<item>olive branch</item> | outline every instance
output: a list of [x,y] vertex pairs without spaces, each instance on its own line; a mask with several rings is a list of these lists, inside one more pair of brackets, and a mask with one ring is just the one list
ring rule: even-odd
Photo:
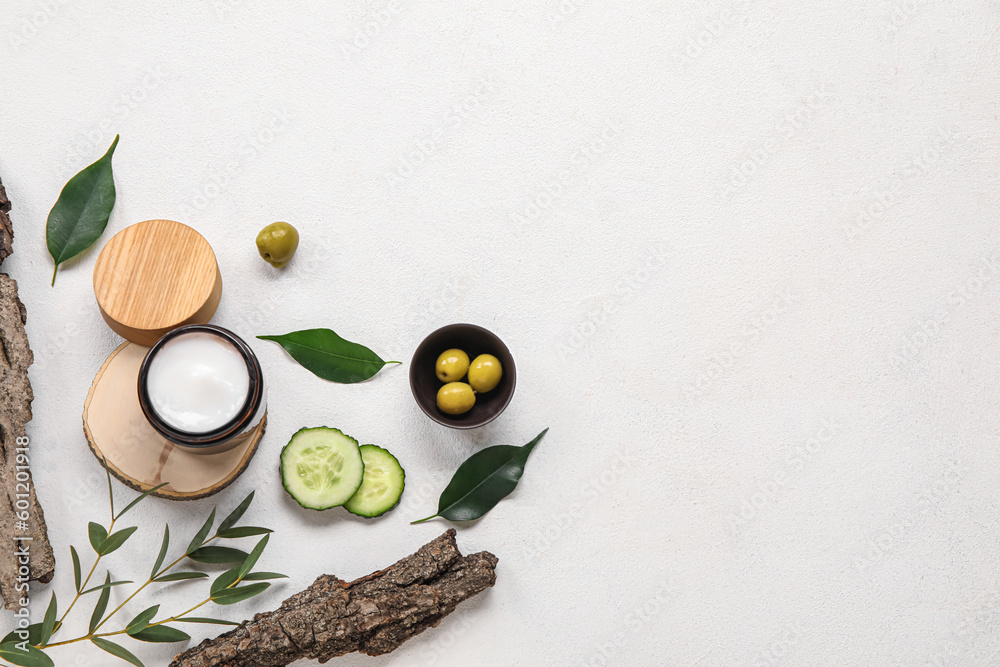
[[[108,612],[111,588],[135,583],[135,581],[113,580],[109,569],[102,584],[89,586],[102,559],[120,548],[137,530],[137,526],[115,529],[123,515],[165,484],[146,490],[116,514],[112,484],[107,463],[102,461],[107,475],[111,522],[107,526],[91,521],[88,527],[89,542],[96,556],[86,576],[82,576],[81,559],[75,547],[70,546],[74,574],[75,596],[60,617],[54,590],[42,621],[8,633],[0,643],[0,667],[55,667],[46,650],[86,640],[108,653],[139,667],[144,667],[142,662],[126,648],[107,638],[123,635],[142,642],[169,643],[188,640],[191,636],[167,623],[206,623],[235,626],[240,624],[226,620],[188,615],[207,604],[230,605],[254,597],[270,587],[268,580],[287,577],[275,572],[252,571],[268,543],[270,529],[252,526],[235,526],[253,501],[253,491],[221,522],[213,534],[209,536],[215,523],[216,507],[179,557],[164,566],[170,544],[169,524],[165,525],[160,549],[149,575],[123,602]],[[171,570],[188,560],[205,564],[223,564],[231,566],[212,581],[208,597],[183,612],[156,620],[160,605],[153,605],[134,616],[123,629],[100,632],[102,627],[148,586],[209,577],[209,573],[192,570]],[[95,593],[99,594],[86,634],[75,638],[52,641],[79,599]],[[216,540],[241,538],[264,535],[249,553],[232,547],[211,545]]]

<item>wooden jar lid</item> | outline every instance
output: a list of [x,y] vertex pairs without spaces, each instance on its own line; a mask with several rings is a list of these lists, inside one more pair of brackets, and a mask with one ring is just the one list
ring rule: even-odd
[[180,325],[209,322],[221,300],[222,279],[213,250],[205,238],[192,228],[178,222],[167,220],[148,220],[130,226],[116,234],[103,248],[96,262],[93,280],[95,295],[103,317],[114,331],[129,341],[150,347],[164,334]]

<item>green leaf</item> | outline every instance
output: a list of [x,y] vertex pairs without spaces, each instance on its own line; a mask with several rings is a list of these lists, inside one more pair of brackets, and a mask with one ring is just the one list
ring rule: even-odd
[[246,511],[254,498],[255,492],[251,491],[231,513],[220,524],[218,532],[221,533],[230,529],[236,524]]
[[105,586],[102,591],[97,604],[92,615],[88,632],[92,634],[100,623],[106,610],[110,595],[111,586],[107,584],[110,584],[111,580],[109,571],[106,575]]
[[243,562],[239,572],[239,577],[241,578],[248,573],[258,561],[269,540],[269,535],[265,535],[257,544]]
[[238,527],[225,530],[220,529],[218,533],[220,538],[239,538],[273,533],[273,530],[267,528],[247,526],[245,527]]
[[242,577],[242,581],[255,581],[273,579],[288,578],[288,576],[283,574],[271,572],[263,572],[252,572]]
[[[111,479],[110,469],[106,461],[106,457],[102,456],[101,461],[104,469],[106,473],[106,477],[109,495],[109,499],[110,511],[113,523],[115,515],[113,487]],[[55,279],[55,271],[53,277],[53,286]],[[58,264],[56,268],[58,268]]]
[[102,526],[94,522],[90,522],[88,527],[89,539],[92,547],[99,555],[101,546],[107,538],[107,530]]
[[206,521],[192,540],[184,554],[187,555],[194,551],[203,545],[214,522],[216,512],[216,508],[214,508]]
[[122,546],[127,539],[137,530],[137,527],[130,527],[114,533],[107,537],[97,552],[101,555],[107,555],[115,551]]
[[143,663],[135,656],[125,648],[108,640],[98,637],[92,637],[90,641],[103,650],[138,667],[144,667]]
[[51,637],[56,626],[57,606],[57,600],[55,592],[53,591],[51,598],[43,619],[42,628],[39,644],[46,644]]
[[20,667],[54,667],[53,661],[44,652],[33,646],[27,646],[27,651],[22,650],[14,643],[4,643],[0,645],[0,658]]
[[218,619],[203,617],[184,617],[176,619],[176,622],[185,622],[194,623],[213,624],[235,626],[240,626],[241,623]]
[[111,166],[111,159],[118,144],[118,134],[103,157],[96,162],[84,168],[64,185],[45,225],[45,242],[56,265],[52,275],[52,285],[56,283],[56,273],[63,262],[76,256],[91,246],[103,234],[115,204],[115,181]]
[[257,595],[267,589],[271,585],[268,583],[256,583],[251,585],[232,588],[227,588],[212,596],[212,601],[220,605],[229,605],[237,603]]
[[[28,633],[28,638],[27,640],[30,645],[38,645],[42,643],[41,639],[42,631],[42,623],[36,623],[28,626],[26,629]],[[23,640],[16,634],[20,630],[14,630],[9,633],[0,640],[0,644],[19,643]]]
[[135,583],[131,581],[115,581],[113,582],[107,582],[98,586],[96,586],[81,592],[81,595],[85,595],[96,591],[121,585]]
[[151,572],[150,579],[154,579],[159,573],[159,569],[163,563],[169,546],[169,525],[166,524],[160,550]]
[[489,447],[474,454],[461,464],[448,485],[440,496],[437,514],[411,523],[420,523],[439,516],[454,521],[464,521],[476,519],[484,515],[501,500],[514,490],[523,473],[526,461],[533,448],[547,432],[546,428],[533,440],[522,447],[504,445]]
[[127,625],[125,630],[130,636],[146,628],[151,620],[156,614],[160,605],[157,604],[141,612],[132,619]]
[[244,551],[228,547],[206,546],[196,550],[188,555],[189,558],[197,562],[214,564],[237,563],[242,563],[247,558],[248,554]]
[[210,588],[210,596],[214,596],[221,591],[232,586],[238,581],[240,568],[238,567],[226,571],[219,575],[212,584]]
[[144,492],[130,503],[117,515],[116,520],[127,512],[147,497],[168,484],[169,483],[162,483]]
[[190,640],[190,635],[180,630],[164,625],[153,625],[130,636],[141,641],[159,643],[170,643]]
[[158,576],[152,580],[156,582],[170,582],[202,578],[207,578],[209,575],[203,572],[189,571],[181,571]]
[[75,590],[79,593],[81,586],[81,565],[79,556],[75,548],[76,547],[70,546],[74,572]]
[[256,338],[278,342],[297,362],[316,375],[326,380],[341,383],[355,383],[370,379],[387,364],[400,363],[395,361],[385,362],[376,354],[365,346],[345,340],[330,329],[309,329],[290,333],[283,335],[263,335]]

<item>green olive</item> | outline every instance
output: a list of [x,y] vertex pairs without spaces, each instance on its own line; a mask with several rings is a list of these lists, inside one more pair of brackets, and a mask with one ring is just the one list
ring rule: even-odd
[[476,357],[468,368],[468,382],[475,391],[481,393],[488,392],[495,388],[499,383],[502,377],[502,367],[500,362],[495,356],[487,354],[483,354]]
[[284,267],[292,258],[297,248],[299,241],[299,235],[295,227],[286,222],[274,222],[264,227],[256,237],[256,245],[260,255],[265,261],[278,268]]
[[442,386],[437,393],[437,404],[440,410],[448,414],[457,415],[467,412],[475,405],[475,395],[471,386],[463,382],[451,382]]
[[442,353],[438,358],[436,364],[436,374],[439,380],[443,382],[455,382],[462,379],[466,374],[469,368],[469,357],[466,352],[460,349],[449,349]]

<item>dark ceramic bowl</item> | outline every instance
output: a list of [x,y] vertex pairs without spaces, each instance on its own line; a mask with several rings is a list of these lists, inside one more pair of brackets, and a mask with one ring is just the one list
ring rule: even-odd
[[[516,382],[516,370],[513,358],[505,344],[494,334],[486,329],[472,324],[451,324],[434,331],[423,340],[414,352],[409,369],[409,380],[412,393],[417,403],[427,416],[439,424],[458,429],[471,429],[485,425],[497,417],[507,407],[513,395]],[[491,354],[500,361],[503,371],[500,383],[491,391],[477,394],[475,406],[469,411],[460,415],[450,415],[443,412],[437,407],[436,398],[438,391],[443,384],[436,376],[435,367],[438,355],[451,348],[463,349],[473,361],[479,354]]]

